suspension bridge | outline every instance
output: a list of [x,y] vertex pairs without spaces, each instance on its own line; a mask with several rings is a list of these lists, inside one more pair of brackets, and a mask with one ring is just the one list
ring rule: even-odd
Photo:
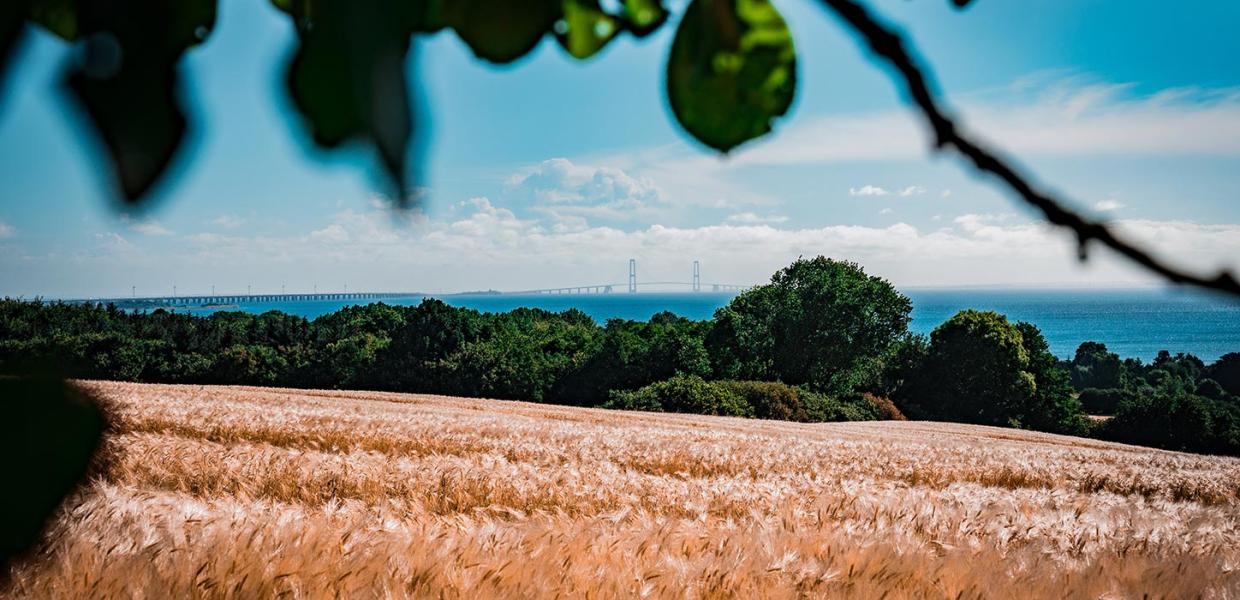
[[[178,294],[174,285],[172,296],[138,296],[134,294],[129,297],[71,299],[63,302],[77,304],[111,304],[121,308],[132,309],[212,307],[290,302],[333,301],[356,302],[418,298],[443,295],[417,292],[326,292],[270,294],[272,293],[215,294],[213,285],[211,294]],[[700,292],[708,289],[713,292],[740,292],[753,286],[727,283],[702,283],[700,261],[693,261],[691,278],[687,281],[666,280],[652,281],[638,281],[636,259],[629,259],[627,282],[620,282],[531,289],[488,293],[517,295],[566,294],[601,294],[616,293],[621,289],[633,294],[639,291],[686,289],[693,292]]]
[[719,283],[702,283],[701,278],[700,261],[694,260],[691,281],[639,281],[637,275],[637,265],[635,259],[629,259],[628,283],[614,283],[545,288],[516,291],[506,293],[531,295],[538,294],[589,294],[612,293],[619,289],[626,289],[628,293],[637,293],[639,288],[646,289],[656,288],[663,289],[689,288],[693,292],[700,292],[707,287],[714,292],[743,291],[753,286],[748,285]]

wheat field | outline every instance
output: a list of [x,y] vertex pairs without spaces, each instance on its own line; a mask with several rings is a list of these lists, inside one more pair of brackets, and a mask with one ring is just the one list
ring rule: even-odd
[[16,598],[325,598],[638,598],[946,597],[1240,598],[1240,460],[1151,450],[1067,437],[984,427],[914,422],[811,424],[624,412],[418,395],[83,382],[110,405],[115,421],[99,474],[68,502],[39,553],[14,566],[0,596]]

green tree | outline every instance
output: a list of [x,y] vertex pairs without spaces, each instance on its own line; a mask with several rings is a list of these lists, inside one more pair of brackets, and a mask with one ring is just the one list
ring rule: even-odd
[[963,310],[932,331],[930,345],[924,366],[910,392],[910,404],[915,415],[927,418],[995,425],[1018,424],[1036,390],[1035,376],[1029,372],[1030,360],[1021,331],[1002,315],[989,311]]
[[1215,381],[1228,393],[1233,396],[1240,397],[1240,352],[1232,352],[1223,355],[1207,368],[1207,376]]
[[1106,345],[1098,342],[1087,341],[1079,345],[1070,364],[1070,374],[1073,387],[1078,390],[1083,390],[1088,388],[1105,389],[1119,388],[1123,386],[1121,376],[1123,368],[1120,358],[1117,354],[1108,351]]
[[805,384],[829,394],[844,395],[876,384],[882,357],[906,334],[912,303],[886,280],[866,274],[858,264],[818,256],[812,259],[800,259],[776,273],[768,284],[745,291],[716,313],[716,328],[708,338],[708,348],[719,377],[733,379],[776,380],[793,385]]
[[1035,385],[1034,391],[1021,408],[1016,418],[1022,426],[1038,430],[1081,435],[1087,432],[1088,424],[1071,383],[1069,373],[1059,366],[1057,358],[1050,352],[1048,343],[1039,329],[1031,323],[1021,321],[1014,325],[1021,335],[1023,348],[1027,357],[1026,371],[1032,375]]

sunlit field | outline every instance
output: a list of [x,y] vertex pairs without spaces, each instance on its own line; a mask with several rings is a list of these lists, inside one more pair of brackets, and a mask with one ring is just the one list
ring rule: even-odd
[[766,597],[1240,597],[1240,459],[1189,455],[1009,429],[917,422],[802,424],[682,415],[647,414],[417,395],[221,387],[83,383],[114,405],[115,430],[106,443],[107,463],[59,517],[42,552],[14,568],[5,597],[350,597],[673,597],[677,598]]

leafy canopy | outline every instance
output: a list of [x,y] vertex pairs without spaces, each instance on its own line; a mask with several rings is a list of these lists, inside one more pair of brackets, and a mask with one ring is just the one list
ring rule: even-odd
[[858,264],[820,257],[800,259],[773,275],[770,284],[755,287],[739,295],[715,315],[715,327],[706,340],[720,378],[776,380],[795,385],[805,384],[830,394],[851,394],[878,379],[878,367],[884,354],[906,334],[911,312],[911,301],[884,279],[866,274]]

